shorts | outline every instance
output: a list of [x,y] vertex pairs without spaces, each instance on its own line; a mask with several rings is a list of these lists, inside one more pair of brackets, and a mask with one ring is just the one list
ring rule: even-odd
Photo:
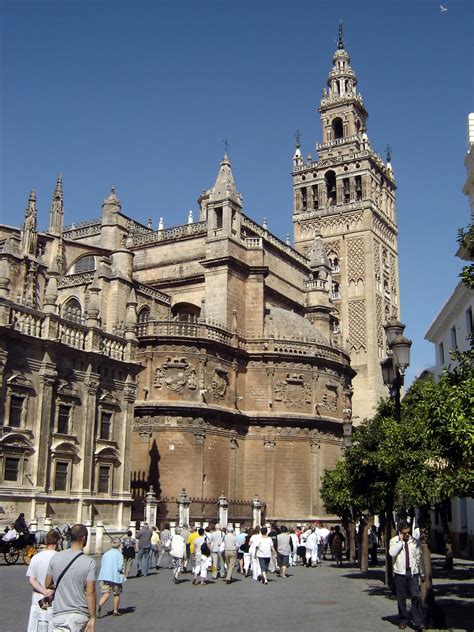
[[238,560],[243,559],[244,555],[244,553],[239,551],[237,553],[237,558]]
[[100,581],[100,586],[101,592],[102,594],[109,593],[113,592],[114,595],[119,595],[122,591],[122,584],[104,581]]
[[289,556],[278,553],[277,554],[277,558],[278,566],[280,567],[284,566],[285,567],[289,566]]
[[258,557],[258,559],[260,566],[261,572],[267,572],[269,567],[270,561],[271,558]]

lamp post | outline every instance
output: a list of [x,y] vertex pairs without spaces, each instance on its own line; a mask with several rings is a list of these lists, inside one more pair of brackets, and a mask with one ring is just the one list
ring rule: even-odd
[[[401,390],[403,386],[405,373],[410,363],[410,350],[412,342],[403,335],[405,325],[393,316],[384,326],[388,348],[388,355],[381,363],[382,376],[384,384],[389,387],[390,397],[394,400],[395,412],[395,418],[398,424],[401,422]],[[389,542],[392,535],[392,525],[394,498],[393,490],[392,489],[386,501],[385,548],[385,581],[386,585],[391,585],[393,578],[393,568],[391,556],[389,554]]]

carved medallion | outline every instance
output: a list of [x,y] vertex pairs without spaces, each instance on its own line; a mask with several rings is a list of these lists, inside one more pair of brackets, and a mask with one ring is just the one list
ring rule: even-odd
[[337,411],[338,400],[338,396],[337,387],[330,385],[326,385],[326,391],[323,396],[322,401],[324,407],[329,410],[333,412]]
[[228,384],[227,370],[221,367],[216,367],[214,370],[211,382],[211,387],[213,399],[224,399]]
[[194,366],[184,357],[176,357],[174,358],[168,357],[166,362],[156,369],[155,373],[154,386],[160,389],[164,384],[170,391],[179,392],[187,385],[190,390],[195,390],[197,386],[196,372]]
[[276,401],[280,401],[290,408],[301,408],[306,404],[310,404],[312,391],[310,384],[305,384],[304,379],[302,374],[289,374],[288,372],[285,379],[276,383],[274,388]]

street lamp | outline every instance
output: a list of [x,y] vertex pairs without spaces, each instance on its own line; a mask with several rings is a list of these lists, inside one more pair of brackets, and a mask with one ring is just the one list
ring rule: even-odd
[[[410,350],[412,342],[403,335],[405,325],[393,316],[384,326],[388,348],[388,353],[386,358],[380,362],[382,373],[383,381],[385,385],[389,387],[390,397],[394,400],[395,410],[395,418],[398,424],[401,422],[401,390],[404,383],[404,378],[406,370],[410,363]],[[393,578],[393,573],[392,560],[388,548],[389,542],[392,535],[392,521],[394,500],[392,491],[387,496],[385,510],[385,556],[386,560],[385,569],[385,581],[386,585],[391,585]]]

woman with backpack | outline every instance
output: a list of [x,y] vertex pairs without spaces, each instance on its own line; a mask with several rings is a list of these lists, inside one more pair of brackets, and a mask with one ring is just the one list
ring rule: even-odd
[[345,539],[343,535],[340,531],[339,525],[337,525],[334,530],[329,536],[328,540],[332,555],[333,555],[335,560],[338,567],[342,566],[342,552],[343,546]]
[[124,576],[128,579],[136,554],[136,540],[132,536],[132,531],[128,530],[126,536],[122,541],[122,552],[124,563]]

